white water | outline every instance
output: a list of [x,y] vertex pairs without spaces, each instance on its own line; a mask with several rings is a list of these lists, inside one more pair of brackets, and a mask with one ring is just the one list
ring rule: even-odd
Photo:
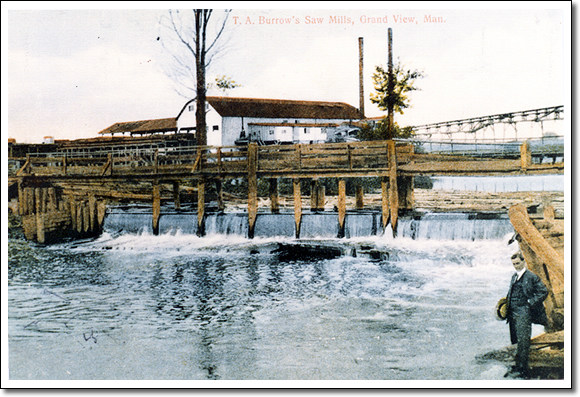
[[9,286],[10,379],[287,379],[357,380],[502,379],[507,366],[498,362],[476,360],[479,355],[509,345],[507,325],[494,319],[494,305],[507,289],[512,271],[506,239],[462,240],[392,238],[390,234],[343,239],[315,239],[319,245],[330,244],[347,248],[366,246],[388,253],[388,259],[372,260],[359,255],[326,260],[282,262],[272,253],[279,243],[295,243],[296,239],[285,237],[248,239],[242,236],[211,234],[203,238],[174,231],[156,237],[147,232],[138,234],[104,234],[96,240],[31,249],[31,258],[13,255]]

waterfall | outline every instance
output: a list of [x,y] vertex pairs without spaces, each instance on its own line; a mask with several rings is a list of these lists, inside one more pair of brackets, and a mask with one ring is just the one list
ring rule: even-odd
[[152,223],[152,213],[126,212],[108,212],[105,217],[103,228],[104,231],[111,232],[121,232],[133,234],[140,234],[151,231]]
[[441,213],[428,213],[418,217],[413,217],[409,219],[399,219],[398,230],[398,235],[415,239],[463,240],[501,239],[505,235],[513,232],[513,228],[507,215],[497,214]]
[[[514,231],[506,213],[415,213],[400,217],[398,223],[398,236],[421,240],[431,239],[436,240],[479,240],[500,239]],[[121,233],[139,234],[151,232],[152,214],[139,208],[132,208],[128,210],[113,209],[107,212],[104,224],[104,230],[111,233]],[[312,212],[302,214],[299,238],[306,239],[319,238],[332,239],[338,237],[338,214],[334,212]],[[229,235],[248,236],[248,218],[246,213],[208,213],[205,219],[205,231],[207,235]],[[259,213],[256,218],[255,237],[295,237],[295,219],[293,213]],[[380,212],[348,212],[345,221],[345,237],[350,238],[380,235],[382,221]],[[159,234],[173,234],[178,233],[195,235],[197,231],[197,212],[162,212],[159,221]]]
[[[248,222],[247,215],[243,213],[219,213],[215,214],[208,214],[205,221],[205,230],[208,235],[214,234],[229,235],[247,235],[248,227]],[[197,216],[195,213],[195,218],[197,223]]]

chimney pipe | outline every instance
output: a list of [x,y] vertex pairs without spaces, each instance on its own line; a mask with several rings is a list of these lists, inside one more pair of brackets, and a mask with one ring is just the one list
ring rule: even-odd
[[361,119],[365,119],[364,104],[364,95],[363,72],[363,37],[359,37],[359,94],[359,110]]
[[387,139],[393,139],[394,131],[394,119],[393,121],[394,115],[393,103],[392,99],[394,88],[393,63],[392,44],[392,29],[388,27],[388,78],[387,97],[390,99],[387,101],[388,109],[388,120],[387,131],[388,135]]

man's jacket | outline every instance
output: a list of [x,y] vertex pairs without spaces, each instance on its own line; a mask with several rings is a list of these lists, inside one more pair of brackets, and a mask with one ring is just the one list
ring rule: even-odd
[[[521,283],[523,294],[525,299],[530,306],[531,322],[537,324],[547,325],[548,321],[543,302],[546,298],[548,294],[547,289],[539,277],[528,269],[526,269],[518,283]],[[512,278],[507,296],[508,305],[511,305],[513,286],[517,279],[517,272]],[[508,307],[508,313],[510,313],[518,308]],[[510,315],[508,314],[507,319],[508,323],[510,320]]]

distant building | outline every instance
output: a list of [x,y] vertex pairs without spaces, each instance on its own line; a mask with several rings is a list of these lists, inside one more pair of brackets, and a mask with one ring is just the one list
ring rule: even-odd
[[[229,146],[250,141],[256,141],[268,144],[279,143],[306,143],[325,142],[338,130],[360,118],[359,110],[346,103],[246,98],[218,97],[209,96],[206,102],[207,144],[213,146]],[[183,107],[176,118],[159,119],[117,123],[99,132],[100,135],[128,134],[132,136],[136,135],[168,133],[195,134],[196,124],[196,100],[190,100]]]

